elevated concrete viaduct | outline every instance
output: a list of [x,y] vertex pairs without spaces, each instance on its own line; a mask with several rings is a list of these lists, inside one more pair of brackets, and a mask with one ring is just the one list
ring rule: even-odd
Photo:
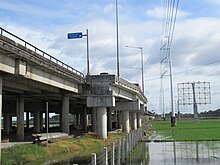
[[95,75],[85,78],[82,73],[60,61],[20,38],[5,30],[0,27],[0,116],[3,116],[4,123],[3,126],[3,135],[6,136],[12,132],[12,117],[17,117],[16,132],[17,141],[25,141],[25,133],[30,129],[30,114],[34,119],[34,131],[39,132],[43,130],[43,124],[45,128],[47,122],[43,120],[43,115],[46,120],[46,102],[49,102],[49,112],[52,113],[60,114],[60,131],[69,134],[71,131],[69,124],[69,113],[74,114],[75,118],[76,124],[81,124],[84,130],[87,130],[88,120],[88,114],[91,115],[92,129],[101,137],[106,139],[108,131],[112,131],[112,122],[117,123],[118,128],[122,128],[123,132],[128,132],[132,129],[136,129],[141,126],[141,115],[146,109],[147,99],[141,91],[139,87],[125,80],[114,75],[105,74]]
[[[61,131],[69,134],[69,115],[71,107],[76,107],[83,108],[86,104],[86,95],[83,93],[85,88],[83,87],[85,84],[84,75],[78,71],[67,65],[23,40],[4,30],[1,29],[0,42],[0,76],[3,99],[1,100],[2,104],[2,109],[4,120],[4,133],[10,133],[11,121],[12,116],[17,116],[17,138],[20,142],[24,140],[24,113],[25,111],[28,117],[30,112],[34,114],[34,131],[39,132],[42,128],[42,113],[45,113],[45,102],[49,101],[49,109],[50,113],[58,113],[61,117]],[[17,43],[4,35],[8,35],[15,38]],[[29,126],[27,117],[27,128]]]

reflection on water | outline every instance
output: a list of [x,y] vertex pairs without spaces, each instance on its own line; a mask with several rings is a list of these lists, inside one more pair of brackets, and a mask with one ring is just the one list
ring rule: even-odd
[[[220,165],[220,141],[201,141],[199,142],[167,142],[153,143],[155,142],[149,143],[141,142],[137,145],[127,161],[125,165]],[[71,158],[73,159],[68,158],[61,161],[52,161],[42,164],[45,165],[70,165],[74,164],[83,165],[89,164],[90,158],[82,160],[78,160],[75,158]],[[43,163],[36,162],[36,165]]]
[[132,153],[130,157],[130,158],[126,164],[131,165],[189,165],[219,165],[220,163],[220,142],[218,141],[206,141],[204,142],[172,142],[150,143],[139,143],[138,145]]

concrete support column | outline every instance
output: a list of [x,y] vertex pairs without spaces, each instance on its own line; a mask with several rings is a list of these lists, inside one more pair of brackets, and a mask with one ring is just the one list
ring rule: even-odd
[[43,126],[43,112],[40,112],[40,131],[43,131],[44,127]]
[[83,120],[84,116],[83,118],[84,115],[83,114],[85,113],[81,112],[80,115],[80,126],[83,126]]
[[79,123],[79,114],[76,114],[76,124],[78,127]]
[[62,127],[62,111],[59,115],[59,125],[61,129]]
[[117,111],[114,111],[114,122],[117,122]]
[[106,107],[98,107],[97,110],[97,132],[98,136],[99,136],[104,139],[107,139],[107,112]]
[[111,112],[112,112],[111,108],[107,108],[107,121],[108,131],[112,131],[112,119]]
[[122,131],[128,133],[130,132],[129,125],[129,111],[122,111]]
[[131,126],[132,130],[137,130],[137,113],[136,112],[132,112],[131,115]]
[[[45,129],[47,129],[47,126],[49,130],[49,111],[48,114],[45,112]],[[48,126],[47,124],[48,122]]]
[[13,132],[14,131],[12,127],[12,123],[13,125],[12,120],[12,114],[10,117],[10,124],[11,128],[10,126],[10,132]]
[[10,119],[10,113],[4,113],[4,133],[9,134],[10,134],[10,129],[11,125],[9,124],[11,124]]
[[37,133],[41,132],[40,131],[40,111],[36,111],[35,113],[34,111],[34,131]]
[[117,117],[118,125],[118,129],[121,129],[122,127],[122,112],[121,111],[117,111]]
[[27,112],[26,113],[26,131],[29,131],[30,126],[29,119],[29,114],[31,113]]
[[20,141],[24,141],[24,98],[20,96],[17,99],[17,140]]
[[137,126],[139,129],[142,125],[141,113],[138,113],[137,116]]
[[87,109],[85,106],[82,117],[83,119],[83,130],[86,131],[87,131],[88,118],[87,115]]
[[62,114],[61,118],[62,116],[61,128],[61,132],[69,134],[69,97],[68,95],[64,95],[63,97],[62,104]]
[[96,112],[96,108],[93,108],[91,112],[92,126],[92,130],[95,132],[97,132],[97,119],[96,114],[97,116]]

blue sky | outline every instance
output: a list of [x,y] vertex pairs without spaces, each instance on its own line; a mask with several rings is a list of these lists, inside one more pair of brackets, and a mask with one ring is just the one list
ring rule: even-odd
[[[0,0],[0,26],[24,39],[82,72],[86,75],[86,39],[72,40],[67,40],[67,33],[82,31],[84,34],[87,28],[89,30],[91,73],[96,74],[103,72],[115,73],[116,62],[115,7],[115,0],[32,0]],[[220,36],[220,0],[201,0],[197,1],[187,0],[180,1],[172,48],[173,69],[174,73],[183,72],[174,76],[174,85],[180,82],[199,81],[210,81],[212,89],[212,105],[201,106],[200,111],[219,108],[220,104],[218,100],[220,94],[219,83],[220,67],[218,62],[212,65],[205,65],[220,58],[219,54]],[[140,68],[140,54],[139,50],[126,48],[125,45],[142,46],[144,51],[145,85],[146,94],[149,101],[149,109],[153,109],[159,113],[159,107],[160,83],[159,79],[153,79],[159,77],[160,51],[159,53],[162,25],[162,20],[163,0],[118,0],[119,10],[120,58],[121,76],[133,82],[141,83],[141,71],[134,68]],[[191,68],[200,66],[199,68],[191,71],[185,71]],[[167,101],[167,111],[169,111],[169,101]],[[168,90],[168,83],[166,90]]]

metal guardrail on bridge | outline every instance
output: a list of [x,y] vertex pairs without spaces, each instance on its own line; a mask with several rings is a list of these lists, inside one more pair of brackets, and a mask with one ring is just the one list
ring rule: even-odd
[[143,97],[144,100],[148,100],[147,99],[144,94],[143,91],[142,91],[140,86],[132,83],[122,78],[115,77],[115,82],[120,85],[122,86],[126,86],[125,87],[135,91],[137,91],[138,94],[142,97]]
[[[60,73],[60,69],[61,68],[63,69],[63,71],[70,72],[72,72],[72,76],[75,77],[77,76],[81,81],[84,81],[84,76],[81,72],[66,64],[52,56],[38,48],[26,41],[15,35],[4,29],[0,27],[0,34],[3,36],[7,37],[15,42],[16,42],[21,45],[39,55],[42,56],[42,59],[40,60],[44,60],[43,58],[47,58],[45,59],[49,60],[50,64],[56,65],[55,67],[53,67],[57,69]],[[57,66],[57,64],[60,68],[58,68],[56,67]],[[39,58],[37,55],[36,58]],[[76,75],[73,75],[74,74]]]
[[138,91],[142,93],[140,86],[138,86],[122,78],[119,78],[119,80],[116,76],[116,82],[120,84],[121,85],[126,86],[134,90]]

